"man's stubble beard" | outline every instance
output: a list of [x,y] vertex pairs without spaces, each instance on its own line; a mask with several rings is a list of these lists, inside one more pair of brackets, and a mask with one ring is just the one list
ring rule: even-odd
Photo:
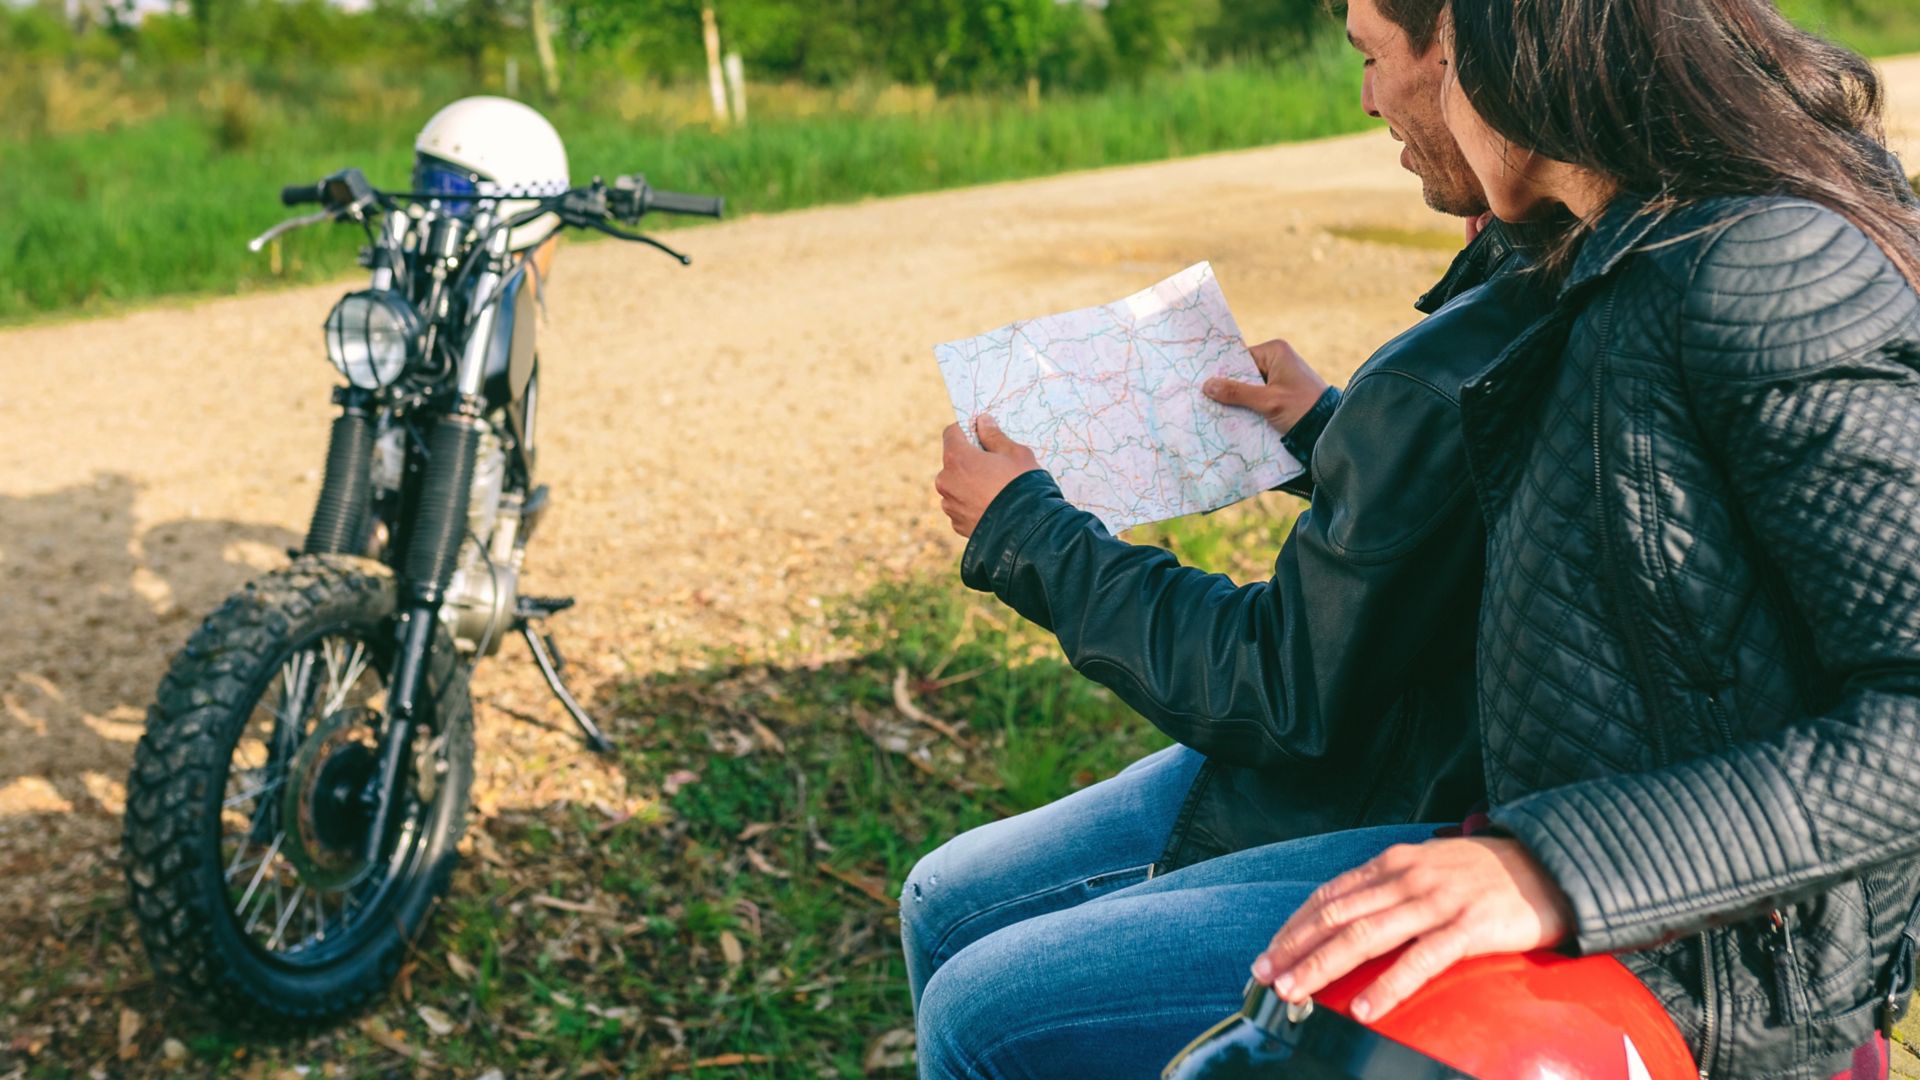
[[1477,185],[1468,190],[1462,190],[1460,186],[1448,186],[1430,183],[1423,178],[1423,199],[1428,207],[1441,214],[1463,218],[1479,217],[1489,211],[1485,197]]
[[[1423,199],[1430,208],[1442,214],[1465,218],[1481,216],[1489,209],[1483,189],[1451,135],[1443,126],[1434,131],[1404,132],[1412,152],[1412,166],[1422,183]],[[1427,147],[1441,148],[1437,154],[1427,153]]]

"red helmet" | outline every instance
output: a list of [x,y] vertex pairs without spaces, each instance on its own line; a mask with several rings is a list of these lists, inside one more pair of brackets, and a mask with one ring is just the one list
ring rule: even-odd
[[1372,1025],[1362,1025],[1348,1015],[1352,999],[1384,972],[1397,953],[1370,962],[1324,989],[1309,1006],[1291,1007],[1262,985],[1250,985],[1246,1008],[1195,1041],[1162,1074],[1168,1080],[1224,1080],[1235,1077],[1371,1080],[1375,1077],[1496,1080],[1691,1080],[1698,1075],[1688,1048],[1657,999],[1616,960],[1603,956],[1575,959],[1548,952],[1475,958],[1453,965]]

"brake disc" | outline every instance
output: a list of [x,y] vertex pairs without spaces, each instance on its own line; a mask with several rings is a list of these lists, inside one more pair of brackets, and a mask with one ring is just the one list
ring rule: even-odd
[[360,795],[377,768],[378,754],[374,732],[380,713],[363,706],[338,711],[323,719],[301,745],[290,766],[282,807],[282,820],[287,828],[283,850],[310,890],[340,891],[361,883],[373,868],[366,851],[366,838],[372,815]]

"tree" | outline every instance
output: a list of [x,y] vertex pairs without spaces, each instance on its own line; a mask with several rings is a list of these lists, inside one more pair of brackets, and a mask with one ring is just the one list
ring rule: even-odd
[[1319,0],[1220,0],[1215,17],[1205,24],[1200,39],[1210,57],[1261,56],[1298,49],[1326,16]]
[[1118,61],[1125,70],[1138,73],[1186,61],[1194,54],[1196,28],[1218,19],[1221,5],[1215,0],[1110,0],[1105,12],[1105,22]]

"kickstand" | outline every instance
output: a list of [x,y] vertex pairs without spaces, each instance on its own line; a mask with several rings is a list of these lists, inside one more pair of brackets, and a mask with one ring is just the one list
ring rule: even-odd
[[565,685],[548,641],[536,631],[531,623],[522,620],[518,627],[550,689],[585,735],[590,748],[600,753],[611,753],[615,748],[613,743],[584,710]]

